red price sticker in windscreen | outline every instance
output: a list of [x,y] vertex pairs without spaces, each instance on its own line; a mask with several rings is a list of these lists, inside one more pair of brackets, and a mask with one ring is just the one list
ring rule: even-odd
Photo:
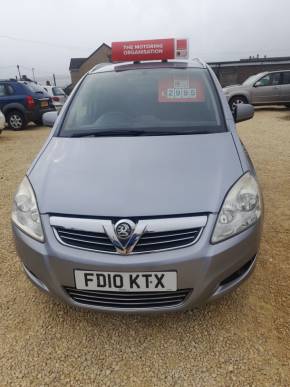
[[179,103],[188,102],[204,102],[205,98],[203,83],[199,80],[189,79],[174,79],[164,79],[159,81],[159,102],[175,102],[173,103],[181,102]]

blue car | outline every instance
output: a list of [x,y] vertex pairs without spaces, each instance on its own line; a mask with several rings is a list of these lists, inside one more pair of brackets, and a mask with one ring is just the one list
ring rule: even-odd
[[16,130],[24,129],[30,121],[42,126],[42,115],[46,112],[54,111],[55,109],[51,99],[42,87],[33,82],[27,81],[5,80],[0,80],[0,107],[10,128]]

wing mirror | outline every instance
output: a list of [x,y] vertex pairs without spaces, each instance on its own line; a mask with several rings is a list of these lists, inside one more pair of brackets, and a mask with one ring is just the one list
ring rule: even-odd
[[258,87],[263,86],[263,83],[261,81],[257,81],[254,85],[254,87]]
[[48,112],[44,113],[42,117],[43,125],[50,127],[54,127],[53,126],[57,118],[58,113],[55,111],[51,111],[53,112]]
[[233,114],[234,118],[234,119],[236,123],[248,120],[254,117],[254,109],[253,105],[249,104],[245,104],[241,103],[242,104],[237,104],[237,105]]

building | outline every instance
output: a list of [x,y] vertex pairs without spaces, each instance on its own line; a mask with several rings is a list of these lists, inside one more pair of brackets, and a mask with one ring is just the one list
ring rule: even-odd
[[[240,84],[250,76],[265,71],[286,70],[290,70],[290,56],[288,57],[251,57],[247,59],[241,59],[238,61],[209,62],[208,65],[212,67],[223,87],[234,84]],[[111,47],[104,43],[103,42],[88,58],[71,58],[69,70],[71,75],[71,83],[70,88],[74,87],[75,85],[81,77],[97,64],[107,62],[111,62]]]
[[240,84],[246,79],[250,76],[258,73],[266,71],[285,70],[290,70],[290,57],[265,57],[261,58],[256,57],[252,58],[246,59],[241,59],[238,61],[234,61],[212,62],[207,64],[213,69],[217,76],[222,86],[226,86],[236,84]]
[[78,82],[81,77],[97,64],[111,61],[111,47],[104,43],[96,49],[89,57],[85,58],[71,58],[69,70],[70,70],[71,77],[72,87]]

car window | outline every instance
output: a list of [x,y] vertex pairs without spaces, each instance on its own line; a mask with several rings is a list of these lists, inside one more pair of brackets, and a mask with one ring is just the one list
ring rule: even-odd
[[42,86],[39,85],[32,82],[23,82],[28,89],[32,92],[37,93],[44,93],[45,91]]
[[270,84],[270,75],[266,75],[266,76],[262,78],[258,81],[260,86],[269,86]]
[[59,87],[53,87],[52,90],[53,90],[53,94],[56,96],[64,96],[65,94],[63,90]]
[[7,90],[9,95],[10,95],[14,94],[14,90],[12,86],[11,85],[7,85]]
[[246,79],[243,83],[244,86],[251,86],[255,81],[256,80],[259,78],[259,74],[254,74],[256,75],[253,75]]
[[6,91],[5,84],[0,84],[0,97],[2,97],[6,95]]
[[274,73],[272,74],[271,75],[271,85],[276,86],[274,85],[278,85],[280,84],[281,74],[282,73]]
[[286,72],[284,72],[283,75],[283,80],[282,84],[290,84],[290,71]]
[[281,73],[271,73],[273,74],[268,74],[262,78],[257,82],[259,82],[259,86],[274,86],[280,84]]
[[89,74],[84,80],[75,96],[69,109],[62,127],[60,135],[65,136],[73,135],[75,131],[118,129],[149,129],[153,132],[161,128],[183,132],[186,130],[206,133],[211,132],[221,132],[226,131],[219,100],[208,71],[204,69],[186,68],[188,69],[157,68],[153,69],[139,69]]

